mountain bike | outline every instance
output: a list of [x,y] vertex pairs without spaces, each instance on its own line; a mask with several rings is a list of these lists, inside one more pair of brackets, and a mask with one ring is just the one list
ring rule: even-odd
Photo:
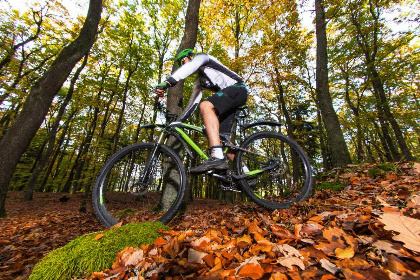
[[[186,109],[179,119],[177,115],[169,114],[161,104],[158,109],[165,114],[166,124],[146,124],[141,128],[161,130],[156,141],[152,143],[138,143],[125,147],[110,157],[101,169],[94,184],[92,197],[94,212],[105,226],[110,227],[122,221],[134,221],[138,222],[157,221],[168,223],[177,213],[183,201],[187,183],[187,171],[185,165],[191,163],[191,159],[198,157],[205,161],[209,156],[188,134],[192,132],[204,137],[206,133],[205,128],[186,123],[187,119],[195,112],[201,99],[201,93],[196,96],[192,96]],[[226,171],[210,171],[205,174],[219,181],[221,190],[228,191],[243,192],[258,204],[269,210],[288,208],[294,203],[307,199],[310,194],[313,180],[311,166],[307,156],[301,147],[293,140],[273,130],[282,124],[274,121],[257,121],[246,125],[245,120],[248,115],[246,108],[239,108],[235,114],[230,133],[220,133],[221,141],[224,147],[224,153],[234,153],[232,167]],[[248,130],[260,130],[261,127],[269,127],[269,130],[258,131],[246,137]],[[239,131],[239,145],[235,145],[235,131]],[[175,149],[185,151],[184,153],[176,152]]]

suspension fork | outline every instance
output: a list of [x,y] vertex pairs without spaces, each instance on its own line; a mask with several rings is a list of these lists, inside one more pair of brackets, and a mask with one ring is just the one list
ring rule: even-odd
[[148,180],[151,173],[153,169],[153,165],[159,154],[161,145],[165,144],[166,141],[168,137],[167,138],[168,133],[164,130],[163,129],[159,135],[159,137],[157,143],[154,143],[154,146],[152,150],[147,156],[144,172],[140,180],[141,183],[147,183]]

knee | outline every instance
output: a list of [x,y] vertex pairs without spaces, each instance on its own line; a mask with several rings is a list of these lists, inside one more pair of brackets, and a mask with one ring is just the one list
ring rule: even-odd
[[204,101],[202,102],[201,102],[199,106],[200,110],[201,113],[204,114],[210,112],[214,112],[214,107],[212,103],[208,101]]

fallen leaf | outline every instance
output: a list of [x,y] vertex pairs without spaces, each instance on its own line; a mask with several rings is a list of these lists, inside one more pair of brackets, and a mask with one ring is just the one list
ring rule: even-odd
[[389,253],[393,254],[397,256],[404,257],[405,255],[399,250],[403,250],[402,245],[396,243],[392,243],[388,241],[383,240],[379,240],[371,244],[375,247],[388,253]]
[[268,279],[271,280],[288,280],[287,276],[285,274],[279,272],[271,274],[270,278]]
[[293,247],[287,244],[283,244],[281,245],[277,245],[272,248],[273,253],[274,252],[278,252],[282,253],[285,257],[297,257],[303,259],[303,257],[299,251]]
[[345,275],[346,279],[359,280],[367,279],[366,277],[359,273],[351,270],[347,268],[344,268],[343,273]]
[[351,258],[353,257],[355,253],[353,248],[352,247],[348,247],[344,249],[338,248],[335,250],[335,254],[338,258],[343,259]]
[[346,258],[339,262],[340,267],[346,267],[351,269],[358,270],[362,269],[364,270],[369,269],[372,265],[367,262],[366,260],[356,257],[355,257],[351,259]]
[[257,232],[254,233],[254,238],[257,242],[258,244],[262,245],[271,246],[269,245],[274,246],[275,244],[270,241],[262,236],[262,235]]
[[98,240],[102,238],[103,236],[104,238],[104,234],[99,234],[95,236],[94,240]]
[[303,262],[300,258],[296,257],[287,257],[285,258],[280,258],[278,261],[278,263],[290,269],[291,270],[293,270],[293,265],[298,266],[301,270],[305,270],[305,266]]
[[200,252],[195,250],[192,248],[191,247],[188,251],[188,262],[193,263],[197,263],[201,264],[204,263],[203,258],[208,255],[208,254],[204,252]]
[[238,276],[243,277],[249,277],[253,279],[258,279],[262,278],[265,272],[261,265],[257,263],[249,263],[245,265],[241,267],[241,268],[238,272]]
[[161,237],[158,237],[158,238],[154,240],[154,244],[159,246],[167,244],[167,241]]
[[399,233],[399,235],[393,236],[393,239],[399,241],[403,242],[406,248],[413,250],[413,251],[420,252],[420,220],[396,214],[382,214],[379,220],[385,224],[385,229],[394,231]]
[[111,229],[117,228],[122,226],[123,222],[122,221],[118,223],[111,227]]
[[191,241],[191,246],[196,247],[201,246],[199,247],[204,247],[208,245],[209,244],[211,240],[206,236],[202,236],[202,237],[197,239],[192,242]]
[[407,207],[410,208],[420,208],[420,195],[414,195],[410,196],[407,200]]
[[388,265],[388,269],[393,272],[399,274],[404,273],[410,270],[407,264],[397,257],[393,255],[389,255]]
[[252,240],[250,236],[248,235],[244,235],[241,237],[237,238],[237,243],[244,242],[250,244],[252,243]]
[[334,276],[330,274],[326,274],[322,276],[321,279],[322,280],[332,280],[339,279]]
[[320,262],[322,267],[326,270],[335,275],[340,269],[334,264],[328,260],[326,259],[321,259]]

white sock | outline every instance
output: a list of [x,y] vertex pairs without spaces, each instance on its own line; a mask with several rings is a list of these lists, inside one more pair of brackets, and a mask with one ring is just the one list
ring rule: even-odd
[[222,147],[213,147],[211,150],[211,157],[217,158],[219,159],[223,159],[224,157]]
[[242,169],[243,173],[245,173],[249,172],[249,171],[248,167],[244,164],[242,164]]

